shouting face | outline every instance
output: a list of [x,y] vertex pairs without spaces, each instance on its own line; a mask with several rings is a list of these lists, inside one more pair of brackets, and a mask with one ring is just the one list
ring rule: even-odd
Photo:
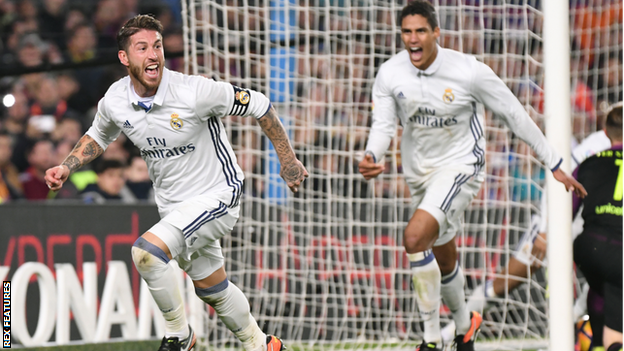
[[437,49],[436,42],[440,34],[439,26],[433,29],[425,17],[417,14],[404,17],[401,26],[401,37],[404,44],[410,55],[410,60],[414,66],[421,70],[427,69],[434,61],[437,55]]
[[128,67],[135,91],[140,96],[144,97],[151,96],[155,94],[161,81],[164,67],[164,52],[161,34],[156,31],[143,29],[131,36],[127,50],[120,50],[118,54],[121,63]]

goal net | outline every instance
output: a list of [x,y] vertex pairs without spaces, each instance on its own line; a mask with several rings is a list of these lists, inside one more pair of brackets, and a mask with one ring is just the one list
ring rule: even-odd
[[[272,100],[301,160],[311,175],[297,195],[291,194],[279,176],[279,163],[272,147],[252,118],[231,117],[223,120],[246,177],[241,217],[231,236],[222,239],[228,277],[244,291],[262,330],[279,336],[292,348],[351,349],[411,349],[422,340],[422,324],[417,310],[408,261],[402,245],[403,230],[410,215],[410,197],[402,176],[398,133],[385,157],[386,171],[373,181],[365,181],[357,170],[371,122],[371,88],[379,65],[402,49],[397,16],[407,0],[183,0],[187,71],[261,91]],[[539,213],[539,202],[546,172],[527,146],[512,135],[499,119],[488,113],[485,134],[487,138],[487,178],[465,215],[463,231],[456,236],[466,280],[466,294],[487,280],[499,276],[534,213]],[[543,128],[542,12],[539,0],[435,0],[441,30],[440,45],[471,54],[492,67],[518,97],[534,120]],[[604,108],[622,98],[622,4],[614,0],[575,0],[570,2],[573,129],[577,141],[593,131]],[[477,348],[504,350],[533,349],[548,342],[547,276],[542,268],[518,289],[494,301],[496,306],[486,314]],[[200,335],[211,349],[241,345],[208,308]],[[443,325],[451,319],[447,307],[440,308]]]

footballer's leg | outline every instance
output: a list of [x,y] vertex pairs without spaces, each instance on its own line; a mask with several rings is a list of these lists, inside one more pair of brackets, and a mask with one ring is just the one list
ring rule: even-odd
[[180,290],[178,286],[174,268],[169,262],[172,256],[168,245],[152,231],[159,232],[161,235],[168,230],[166,224],[159,223],[135,241],[132,250],[132,257],[137,270],[145,281],[151,293],[165,320],[165,336],[162,343],[175,345],[173,349],[184,351],[189,350],[193,347],[195,340],[194,334],[187,323],[184,306]]
[[233,333],[240,341],[246,351],[263,351],[270,347],[274,351],[284,350],[281,340],[273,336],[267,336],[259,327],[255,319],[250,312],[250,306],[246,297],[238,287],[227,279],[227,275],[224,266],[225,262],[219,241],[221,237],[230,233],[238,217],[239,207],[227,209],[227,213],[220,217],[211,219],[194,233],[198,238],[194,243],[199,243],[200,247],[193,256],[191,260],[178,259],[184,269],[193,281],[196,294],[200,299],[213,308],[221,320]]
[[[506,291],[509,293],[515,289],[533,273],[536,268],[530,267],[519,261],[512,256],[507,267],[494,279],[486,282],[485,286],[480,284],[473,290],[466,303],[466,311],[475,311],[481,313],[486,312],[493,304],[491,298],[499,298],[505,296]],[[442,329],[442,335],[445,342],[452,338],[456,328],[454,322],[450,322],[446,327]],[[443,276],[443,288],[445,278]],[[445,297],[445,302],[448,303]]]
[[405,250],[409,259],[412,273],[412,280],[421,317],[424,323],[424,330],[423,341],[418,350],[443,350],[440,332],[440,299],[441,271],[432,249],[434,244],[438,237],[439,227],[438,220],[426,210],[417,209],[405,228],[404,239]]
[[469,312],[466,307],[464,287],[465,281],[463,272],[457,260],[457,250],[454,238],[443,245],[434,247],[433,251],[440,267],[441,273],[441,296],[444,302],[451,311],[453,319],[457,326],[457,334],[465,334],[468,330],[470,326],[470,321]]
[[505,296],[505,294],[511,292],[527,280],[535,271],[539,267],[528,265],[520,261],[512,255],[509,261],[508,266],[502,271],[500,276],[498,276],[494,279],[492,284],[495,296],[500,297]]
[[408,223],[404,233],[404,244],[410,263],[413,283],[420,315],[424,322],[424,339],[418,350],[442,350],[440,331],[439,309],[440,305],[440,285],[441,273],[432,250],[433,245],[438,236],[439,225],[437,220],[429,213],[422,209],[417,209]]
[[441,270],[441,276],[440,293],[443,300],[452,313],[453,320],[456,326],[456,332],[455,343],[458,351],[472,351],[474,347],[474,342],[481,324],[481,315],[477,312],[468,310],[466,305],[464,288],[465,280],[463,270],[459,264],[455,239],[457,233],[461,233],[463,213],[479,190],[481,182],[469,175],[446,171],[441,171],[439,178],[432,185],[433,191],[429,192],[423,201],[421,207],[425,207],[433,213],[440,224],[439,238],[435,242],[433,251]]
[[201,280],[193,280],[195,291],[198,297],[213,308],[221,320],[235,335],[241,342],[245,350],[250,351],[260,351],[264,349],[267,337],[259,327],[250,312],[250,307],[247,299],[239,288],[228,280],[224,268],[222,267],[211,275]]

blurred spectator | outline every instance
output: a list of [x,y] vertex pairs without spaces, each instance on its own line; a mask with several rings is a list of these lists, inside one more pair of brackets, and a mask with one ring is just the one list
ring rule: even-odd
[[12,91],[15,101],[13,105],[7,109],[7,113],[2,125],[3,130],[9,133],[15,139],[19,135],[25,132],[27,122],[29,115],[29,111],[28,102],[25,94],[19,91]]
[[598,78],[597,103],[600,111],[605,112],[610,108],[608,107],[623,100],[623,77],[621,57],[621,52],[614,52],[601,59],[599,67],[602,73]]
[[[172,29],[163,33],[163,45],[165,50],[165,54],[170,53],[182,53],[184,50],[184,40],[181,29],[177,28],[176,29]],[[166,63],[166,67],[172,70],[180,72],[184,72],[184,57],[180,56],[180,57],[171,58],[167,58]]]
[[57,123],[55,128],[51,135],[52,140],[56,142],[65,141],[69,141],[74,143],[77,143],[84,133],[80,121],[70,118],[65,118],[61,120],[61,122]]
[[17,169],[10,161],[12,150],[12,137],[5,132],[0,132],[0,204],[12,200],[20,198],[23,196],[22,191],[22,185],[19,179],[19,173]]
[[97,49],[97,36],[94,28],[87,22],[82,22],[75,25],[69,32],[66,40],[67,52],[67,62],[78,63],[90,60],[96,57]]
[[[94,28],[88,22],[82,22],[74,26],[69,32],[67,38],[67,48],[66,61],[70,63],[81,63],[96,58],[97,54],[97,47],[98,39]],[[95,105],[101,96],[98,93],[98,83],[102,74],[103,67],[89,67],[75,70],[75,77],[78,82],[80,87],[81,97],[80,103],[72,105],[80,112],[84,114]]]
[[[101,48],[115,48],[115,53],[117,48],[116,39],[116,35],[119,28],[123,25],[125,18],[126,10],[122,8],[124,1],[114,0],[100,0],[97,5],[97,9],[93,17],[93,21],[95,28],[99,34],[98,47]],[[130,16],[133,14],[126,13]]]
[[140,13],[148,13],[159,19],[159,20],[163,26],[163,33],[169,31],[174,25],[175,20],[171,8],[162,2],[158,0],[159,1],[153,1],[141,3]]
[[116,200],[125,203],[135,203],[137,200],[129,189],[125,185],[125,181],[123,176],[124,170],[124,164],[117,160],[109,159],[101,162],[95,165],[95,171],[98,177],[97,183],[88,185],[82,192],[82,197],[85,203],[96,204],[101,204],[111,200]]
[[52,42],[60,49],[64,51],[65,43],[63,35],[67,12],[66,4],[66,0],[43,0],[41,11],[39,14],[39,26],[40,32],[45,40]]
[[[77,7],[74,7],[69,9],[66,15],[64,24],[63,29],[63,33],[68,33],[73,30],[75,26],[81,23],[88,21],[88,17],[83,10]],[[65,42],[62,47],[65,48]]]
[[17,18],[16,10],[13,1],[7,0],[0,0],[0,42],[5,44],[8,38],[8,34],[10,31],[12,25]]
[[[72,71],[63,71],[56,76],[56,80],[57,88],[60,99],[66,101],[68,108],[75,110],[78,114],[80,110],[81,111],[83,103],[81,96],[81,94],[78,94],[80,90],[80,86],[75,76]],[[81,123],[87,123],[86,115],[82,113],[82,117]],[[84,126],[86,132],[87,126]],[[90,125],[90,121],[88,124]]]
[[[38,29],[36,23],[21,21],[22,20],[17,20],[9,25],[11,28],[7,34],[6,44],[3,61],[4,62],[13,64],[16,59],[11,55],[16,53],[19,45],[20,40],[25,34],[30,33],[36,33]],[[7,55],[11,57],[6,58]]]
[[40,82],[35,93],[35,100],[30,108],[30,112],[31,116],[49,115],[54,117],[55,121],[58,123],[65,118],[71,118],[81,120],[82,116],[78,112],[73,110],[68,107],[67,102],[60,97],[58,86],[57,82],[49,76],[45,75]]
[[181,5],[180,1],[176,0],[164,0],[164,2],[168,7],[169,5],[170,13],[172,14],[174,22],[179,25],[182,21],[181,14]]
[[[245,196],[248,196],[260,198],[264,197],[265,184],[262,178],[257,175],[263,174],[262,168],[263,164],[262,159],[258,150],[252,146],[244,146],[236,151],[236,155],[238,163],[245,174]],[[252,138],[257,136],[257,134],[250,133],[246,133],[243,135],[248,135]],[[242,145],[257,145],[254,143],[247,144],[243,141]],[[244,136],[241,140],[245,140]]]
[[17,61],[18,65],[28,68],[29,67],[35,67],[44,64],[44,59],[45,45],[37,33],[27,33],[20,38],[17,49]]
[[20,21],[24,22],[29,23],[29,26],[33,27],[37,30],[39,30],[38,23],[37,18],[38,20],[38,8],[33,0],[21,0],[16,2],[16,11],[18,15]]
[[25,172],[20,175],[20,179],[23,189],[25,198],[32,200],[43,200],[48,198],[49,190],[44,179],[45,175],[45,171],[55,165],[55,155],[53,143],[49,140],[45,139],[41,139],[36,141],[28,151],[27,156],[28,162],[30,166]]
[[129,166],[125,170],[126,185],[137,199],[147,201],[151,203],[155,203],[155,199],[151,179],[150,181],[147,163],[139,155],[135,155],[130,158]]
[[125,148],[124,144],[126,143],[127,139],[126,135],[120,134],[118,138],[109,145],[102,155],[101,159],[105,159],[109,160],[112,159],[120,161],[123,164],[128,164],[129,158],[129,151]]

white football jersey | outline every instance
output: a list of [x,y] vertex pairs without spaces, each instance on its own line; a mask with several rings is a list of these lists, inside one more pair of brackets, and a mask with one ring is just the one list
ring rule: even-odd
[[486,65],[478,61],[474,57],[438,46],[438,54],[434,62],[424,72],[413,65],[406,50],[399,53],[380,66],[373,88],[373,122],[366,150],[372,152],[377,160],[381,160],[395,134],[397,116],[404,129],[401,142],[403,172],[408,182],[417,186],[421,178],[435,169],[449,167],[483,179],[485,159],[484,106],[500,117],[513,132],[535,150],[539,159],[552,169],[558,166],[561,159],[549,144],[541,131],[526,112],[523,106],[499,77]]
[[584,139],[580,144],[573,148],[572,153],[572,161],[571,169],[573,170],[585,160],[589,157],[594,155],[599,152],[609,149],[611,147],[611,143],[604,130],[600,130],[592,133]]
[[190,76],[165,69],[151,108],[147,110],[140,106],[137,97],[133,92],[130,77],[126,76],[112,85],[99,103],[97,115],[87,133],[104,149],[122,132],[140,149],[141,155],[147,163],[160,213],[164,216],[178,203],[196,196],[211,193],[230,208],[238,205],[242,190],[244,175],[238,164],[220,118],[231,115],[262,117],[270,109],[270,102],[263,94],[199,76]]

